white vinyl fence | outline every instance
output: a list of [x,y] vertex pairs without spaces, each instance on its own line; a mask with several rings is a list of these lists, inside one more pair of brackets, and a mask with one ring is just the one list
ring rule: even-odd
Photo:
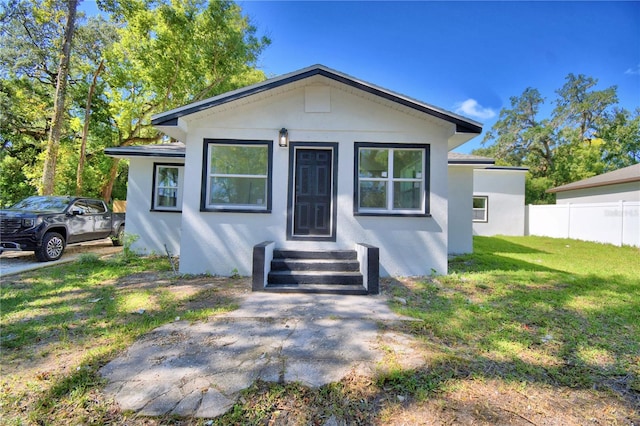
[[620,202],[547,205],[528,205],[526,209],[526,235],[546,236],[558,238],[567,238],[613,244],[618,246],[625,245],[640,247],[640,201],[621,201]]

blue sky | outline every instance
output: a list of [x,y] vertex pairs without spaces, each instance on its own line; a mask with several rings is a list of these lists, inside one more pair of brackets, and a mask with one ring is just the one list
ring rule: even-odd
[[[567,73],[582,74],[599,79],[598,90],[617,85],[620,105],[630,110],[640,107],[640,2],[473,2],[293,1],[238,1],[260,33],[269,36],[272,42],[258,61],[258,66],[269,76],[276,76],[319,63],[368,82],[482,122],[486,133],[495,122],[501,109],[510,105],[508,98],[519,95],[528,87],[537,88],[546,99],[547,109],[551,110],[556,91],[564,84]],[[468,152],[480,146],[483,134],[455,151]],[[80,7],[89,11],[92,5],[88,0]]]

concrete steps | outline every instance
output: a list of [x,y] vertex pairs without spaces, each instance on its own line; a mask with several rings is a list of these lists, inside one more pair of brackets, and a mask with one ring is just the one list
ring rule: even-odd
[[367,294],[363,281],[363,276],[360,272],[360,265],[357,259],[357,253],[351,250],[309,251],[274,250],[271,267],[267,280],[266,291],[281,292],[319,293],[332,294]]

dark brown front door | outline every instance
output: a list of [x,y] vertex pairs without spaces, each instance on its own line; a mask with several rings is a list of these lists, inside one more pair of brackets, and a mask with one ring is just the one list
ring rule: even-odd
[[293,213],[293,236],[316,236],[323,237],[330,236],[332,231],[331,219],[332,215],[332,166],[333,162],[331,149],[299,149],[295,149],[295,187]]

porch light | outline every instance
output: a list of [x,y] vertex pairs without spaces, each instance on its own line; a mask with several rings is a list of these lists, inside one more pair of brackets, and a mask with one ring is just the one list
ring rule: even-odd
[[279,134],[279,142],[278,142],[280,147],[287,147],[289,142],[288,131],[288,130],[284,127],[280,129]]

